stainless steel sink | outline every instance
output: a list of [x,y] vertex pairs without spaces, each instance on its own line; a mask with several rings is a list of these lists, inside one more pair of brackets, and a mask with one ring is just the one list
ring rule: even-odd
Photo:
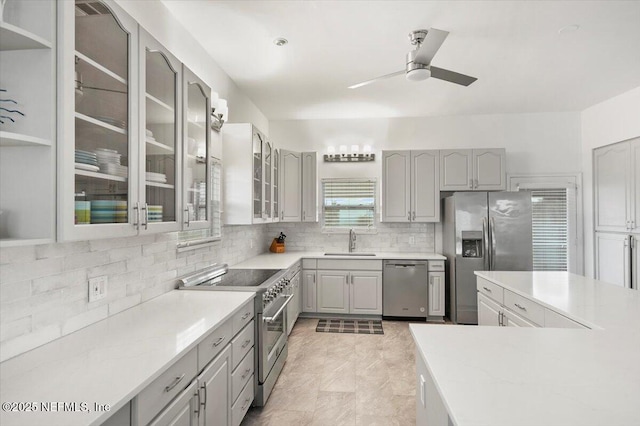
[[350,252],[343,252],[339,253],[324,253],[325,256],[376,256],[376,254],[374,253],[370,253]]

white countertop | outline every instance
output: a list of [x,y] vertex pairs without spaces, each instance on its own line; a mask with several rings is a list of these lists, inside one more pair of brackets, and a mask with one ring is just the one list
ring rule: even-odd
[[202,339],[254,297],[255,293],[239,292],[208,292],[172,291],[163,295],[4,362],[0,364],[0,402],[86,402],[91,410],[94,403],[111,405],[111,412],[5,412],[0,412],[0,422],[3,426],[16,425],[76,425],[99,424],[123,406],[183,355],[198,344]]
[[446,260],[445,256],[435,253],[422,253],[412,252],[408,253],[390,252],[367,252],[370,253],[375,253],[375,256],[359,256],[355,255],[343,256],[327,256],[322,252],[294,251],[279,254],[270,252],[259,255],[229,267],[232,269],[287,269],[301,259],[305,258],[328,259],[356,259],[360,260],[365,259],[379,260],[394,259],[421,260]]
[[640,415],[640,296],[637,291],[625,289],[573,274],[549,272],[480,272],[476,274],[585,324],[602,327],[596,330],[458,326],[439,326],[416,324],[410,326],[419,354],[426,363],[451,419],[456,426],[577,425],[640,425]]

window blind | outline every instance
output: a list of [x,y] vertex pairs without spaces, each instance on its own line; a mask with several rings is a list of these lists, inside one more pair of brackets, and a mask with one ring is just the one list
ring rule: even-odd
[[541,271],[567,271],[568,261],[569,231],[569,214],[567,192],[567,188],[559,188],[555,189],[532,189],[532,223],[533,245],[533,269]]
[[323,192],[323,215],[324,227],[333,228],[365,228],[374,226],[375,200],[376,183],[374,180],[354,179],[325,179],[322,184]]

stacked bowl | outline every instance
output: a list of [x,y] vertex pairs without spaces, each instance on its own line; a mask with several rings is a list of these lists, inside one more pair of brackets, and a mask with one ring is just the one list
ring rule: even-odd
[[127,223],[127,201],[113,200],[95,200],[91,202],[91,223],[95,224],[112,223]]
[[161,205],[148,205],[148,222],[151,223],[158,222],[162,222],[163,220],[163,206]]

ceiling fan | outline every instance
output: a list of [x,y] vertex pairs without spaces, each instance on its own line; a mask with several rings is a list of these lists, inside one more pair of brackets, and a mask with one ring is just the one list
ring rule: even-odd
[[426,80],[430,77],[443,80],[465,86],[472,84],[477,78],[440,68],[431,65],[431,61],[447,37],[449,32],[432,28],[428,30],[422,29],[413,31],[408,35],[412,45],[418,46],[406,55],[406,69],[355,84],[348,88],[353,89],[402,74],[406,75],[407,80],[416,81]]

